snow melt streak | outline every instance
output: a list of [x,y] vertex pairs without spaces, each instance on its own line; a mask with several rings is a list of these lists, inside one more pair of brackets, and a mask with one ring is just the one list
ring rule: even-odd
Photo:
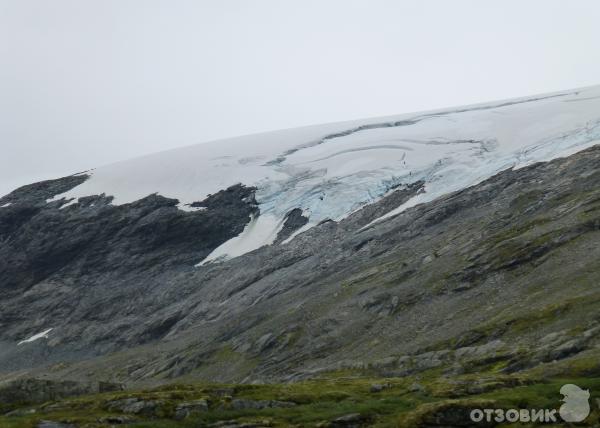
[[49,332],[50,333],[53,329],[53,327],[42,332],[32,336],[29,338],[18,342],[17,346],[27,343],[33,342],[39,339],[43,338],[48,339]]

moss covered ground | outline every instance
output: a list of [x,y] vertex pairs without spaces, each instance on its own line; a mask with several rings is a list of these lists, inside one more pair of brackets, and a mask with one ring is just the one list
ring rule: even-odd
[[[4,407],[3,412],[18,409],[25,413],[29,409],[35,409],[35,413],[0,417],[0,428],[34,428],[43,420],[57,421],[81,427],[104,427],[115,426],[116,422],[126,422],[128,427],[207,427],[211,426],[280,427],[314,427],[345,426],[402,427],[451,426],[457,417],[465,419],[472,408],[560,408],[562,397],[559,392],[562,385],[572,383],[590,391],[591,414],[581,426],[599,426],[600,416],[597,401],[600,397],[600,376],[591,375],[584,369],[594,362],[582,359],[562,362],[560,367],[550,370],[554,375],[548,378],[540,368],[515,375],[502,374],[497,367],[490,366],[487,371],[456,376],[445,376],[443,370],[438,369],[403,378],[374,378],[347,370],[329,373],[319,378],[288,384],[233,385],[204,383],[163,385],[152,389],[114,392],[73,398],[39,405]],[[129,414],[109,409],[108,403],[125,398],[134,398],[160,403],[151,413]],[[175,411],[180,403],[206,399],[210,408],[189,415],[184,420],[176,420]],[[262,403],[273,400],[296,404],[290,407],[278,407],[234,409],[233,400],[240,400],[250,403]],[[353,415],[345,425],[336,418]],[[564,371],[574,373],[576,377],[567,377]],[[227,426],[221,421],[231,421]]]

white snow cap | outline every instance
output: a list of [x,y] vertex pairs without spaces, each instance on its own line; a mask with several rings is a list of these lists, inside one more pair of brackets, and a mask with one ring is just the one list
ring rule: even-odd
[[91,178],[73,189],[52,199],[74,198],[105,193],[114,196],[113,204],[129,203],[154,193],[179,200],[180,209],[237,183],[257,187],[256,197],[261,215],[249,223],[241,235],[222,245],[200,264],[239,255],[273,242],[288,212],[296,207],[311,215],[305,230],[328,218],[338,221],[364,205],[378,200],[394,186],[424,180],[426,190],[379,221],[410,207],[475,184],[501,171],[572,154],[600,142],[600,86],[499,102],[428,112],[320,125],[226,139],[159,153],[98,168],[91,172]]
[[18,342],[17,346],[27,343],[33,342],[39,339],[43,338],[48,339],[49,334],[53,329],[53,327],[42,332],[32,336],[29,338]]

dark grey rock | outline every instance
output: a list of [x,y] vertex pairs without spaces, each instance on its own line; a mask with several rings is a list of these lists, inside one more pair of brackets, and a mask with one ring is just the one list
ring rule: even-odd
[[296,403],[283,401],[271,400],[261,400],[239,399],[233,399],[231,402],[231,408],[235,410],[248,409],[254,409],[277,408],[284,408],[296,406]]
[[28,408],[26,409],[17,409],[9,412],[5,414],[5,416],[12,417],[17,417],[31,415],[37,413],[37,409],[33,408]]
[[206,399],[197,400],[188,402],[183,402],[178,404],[175,410],[174,418],[177,420],[181,420],[186,418],[193,414],[205,412],[209,410],[209,404]]
[[136,422],[136,419],[132,417],[123,415],[124,416],[110,416],[99,418],[97,422],[105,424],[117,425],[130,424]]
[[[424,415],[423,415],[418,427],[426,428],[431,427],[451,427],[455,428],[464,427],[474,427],[470,417],[470,413],[472,409],[471,405],[458,402],[447,402],[436,406]],[[478,426],[487,427],[493,427],[499,424],[492,419],[492,422],[482,421],[476,425]]]
[[[125,341],[143,343],[165,337],[185,315],[175,311],[160,314],[161,305],[158,301],[135,305],[135,296],[170,282],[179,274],[194,272],[194,266],[220,244],[241,233],[252,213],[258,215],[253,189],[237,185],[210,196],[201,203],[207,210],[195,212],[183,212],[176,207],[177,200],[151,195],[134,203],[117,206],[110,205],[112,198],[102,195],[80,199],[77,203],[61,210],[64,201],[46,203],[46,199],[83,181],[85,176],[77,176],[46,182],[18,189],[0,200],[15,202],[0,211],[0,288],[4,297],[0,302],[0,340],[7,339],[15,344],[0,352],[0,369],[17,369],[47,362],[75,359],[120,348],[115,334]],[[16,346],[18,341],[40,332],[38,325],[54,327],[51,341],[40,340]],[[132,330],[132,310],[144,319]],[[14,323],[15,319],[36,320],[38,327],[25,322]],[[67,312],[78,321],[66,323]],[[124,302],[129,306],[129,310],[121,307]],[[157,315],[155,319],[142,313]]]
[[160,405],[165,404],[160,400],[145,400],[138,398],[126,398],[122,399],[107,402],[105,406],[110,411],[116,411],[139,415],[154,415],[155,412]]
[[13,380],[8,382],[0,383],[0,402],[5,403],[41,403],[86,394],[100,393],[114,390],[121,387],[121,385],[102,382],[55,381],[47,379],[24,378]]
[[332,421],[331,425],[335,427],[348,427],[346,428],[355,427],[360,427],[366,424],[368,418],[358,413],[351,413],[353,414],[348,414],[337,418]]
[[371,385],[370,390],[370,392],[374,393],[378,393],[384,391],[382,390],[388,389],[392,387],[392,385],[388,383],[383,383],[385,384],[375,384]]
[[282,228],[279,232],[275,241],[275,245],[289,238],[292,234],[303,226],[309,221],[308,217],[303,216],[303,211],[299,208],[295,208],[288,213],[286,217]]

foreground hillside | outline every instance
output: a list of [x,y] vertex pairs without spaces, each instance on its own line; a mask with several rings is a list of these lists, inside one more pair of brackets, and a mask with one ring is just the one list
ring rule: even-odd
[[[448,367],[424,371],[421,375],[396,378],[375,377],[377,370],[345,370],[325,374],[313,380],[289,384],[249,385],[211,384],[173,384],[151,389],[106,393],[61,400],[57,398],[41,404],[15,404],[2,406],[6,416],[0,416],[0,426],[8,428],[33,428],[112,427],[116,426],[169,428],[174,427],[219,427],[238,428],[283,427],[416,427],[515,426],[508,423],[470,423],[470,414],[473,409],[544,409],[557,410],[545,426],[564,426],[559,413],[562,398],[559,392],[562,384],[573,383],[592,391],[600,390],[598,353],[582,358],[575,358],[511,375],[502,374],[501,365],[491,362],[476,373],[456,375],[448,375]],[[590,417],[576,426],[596,426],[600,421],[600,398],[594,393]],[[517,426],[539,426],[536,422]]]

